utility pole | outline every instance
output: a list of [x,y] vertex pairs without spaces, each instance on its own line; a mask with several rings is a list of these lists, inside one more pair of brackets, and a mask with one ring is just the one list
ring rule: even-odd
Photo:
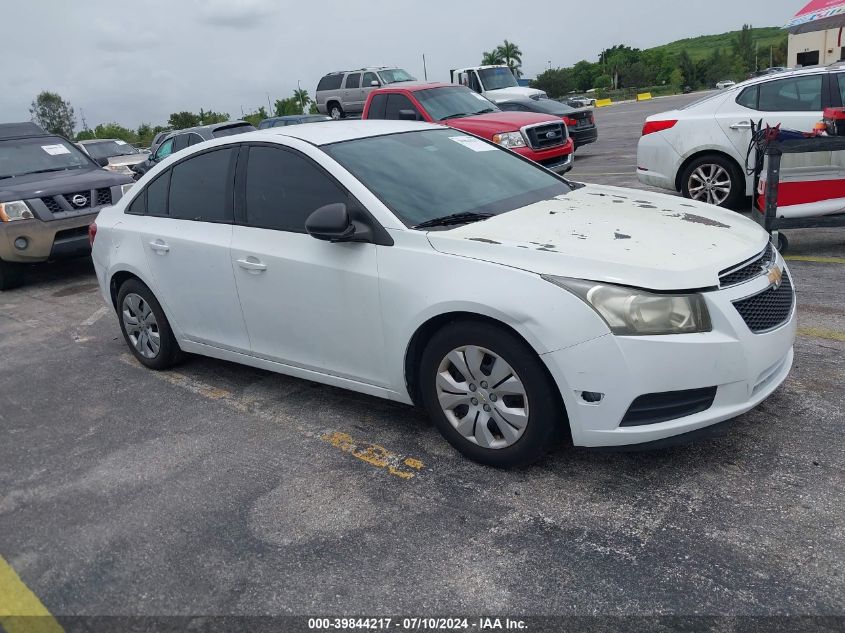
[[773,61],[773,45],[770,45],[770,68],[774,66]]
[[552,68],[552,61],[550,60],[548,60],[549,70],[553,69]]
[[303,97],[301,91],[301,84],[300,80],[297,81],[298,91],[297,93],[299,96],[301,108],[301,114],[304,114],[305,105],[304,104]]
[[427,80],[427,70],[425,54],[423,52],[422,56],[424,69],[424,78],[426,82]]
[[265,94],[267,95],[268,109],[268,116],[272,116],[273,112],[273,109],[271,104],[271,100],[269,95],[269,91]]

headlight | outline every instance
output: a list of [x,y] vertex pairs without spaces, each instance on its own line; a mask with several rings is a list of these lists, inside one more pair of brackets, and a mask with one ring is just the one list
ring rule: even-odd
[[115,173],[129,175],[133,174],[131,168],[127,165],[113,165],[109,164],[104,168]]
[[129,183],[121,185],[121,197],[127,193],[132,187],[134,183]]
[[543,275],[543,279],[571,292],[589,304],[608,325],[613,333],[619,335],[659,335],[710,332],[712,327],[705,301],[700,294],[658,294],[621,286],[547,275]]
[[26,204],[22,201],[11,201],[13,202],[0,203],[0,221],[4,222],[8,222],[25,219],[32,219],[34,216],[32,212]]
[[492,139],[492,141],[506,148],[512,149],[513,148],[525,147],[526,145],[521,133],[519,132],[502,132],[504,133],[495,134]]

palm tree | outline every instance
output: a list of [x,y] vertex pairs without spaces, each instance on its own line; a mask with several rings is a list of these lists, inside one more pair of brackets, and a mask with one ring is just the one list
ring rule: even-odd
[[512,43],[505,39],[503,44],[497,47],[496,53],[508,66],[517,78],[522,76],[521,67],[522,60],[521,57],[522,53],[518,46],[514,43]]
[[481,65],[499,65],[504,63],[504,59],[500,54],[499,49],[495,49],[489,52],[484,52],[481,62]]
[[294,92],[294,98],[300,104],[303,114],[306,110],[306,106],[312,101],[306,89],[295,89]]

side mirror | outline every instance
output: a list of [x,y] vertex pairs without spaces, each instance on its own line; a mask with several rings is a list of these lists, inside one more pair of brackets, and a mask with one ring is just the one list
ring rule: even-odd
[[109,161],[107,157],[103,157],[99,158],[95,158],[94,161],[101,167],[107,167],[109,163]]
[[373,80],[370,82],[370,86],[373,87],[379,87],[380,85],[380,84],[377,80]]
[[403,109],[398,111],[399,120],[414,121],[418,120],[416,111],[408,109]]
[[333,203],[319,208],[310,214],[306,220],[305,225],[306,231],[314,238],[331,242],[350,241],[355,234],[356,228],[350,218],[346,205],[342,203]]

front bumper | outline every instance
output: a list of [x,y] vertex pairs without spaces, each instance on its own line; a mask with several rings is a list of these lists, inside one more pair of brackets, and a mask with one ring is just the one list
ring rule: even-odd
[[[90,246],[87,229],[96,218],[97,212],[59,220],[43,221],[38,219],[22,220],[0,224],[0,259],[7,262],[36,263],[54,259],[60,259],[84,255],[90,252]],[[17,248],[14,243],[19,238],[24,238],[27,242],[26,248],[22,249]]]
[[569,137],[565,143],[556,147],[544,150],[536,150],[528,146],[516,148],[512,150],[526,158],[536,162],[556,173],[560,174],[565,173],[572,169],[574,158],[574,141]]
[[[771,394],[787,377],[793,361],[793,345],[796,328],[795,303],[787,321],[772,331],[756,335],[750,331],[731,302],[764,290],[769,285],[766,276],[727,289],[704,293],[713,325],[712,332],[696,334],[640,337],[605,335],[578,345],[546,354],[542,357],[559,387],[566,407],[574,443],[579,446],[598,447],[625,446],[655,442],[708,427],[747,412]],[[634,399],[642,395],[702,388],[717,387],[712,406],[703,411],[663,422],[633,426],[619,426]],[[600,402],[586,402],[582,392],[602,393]]]

